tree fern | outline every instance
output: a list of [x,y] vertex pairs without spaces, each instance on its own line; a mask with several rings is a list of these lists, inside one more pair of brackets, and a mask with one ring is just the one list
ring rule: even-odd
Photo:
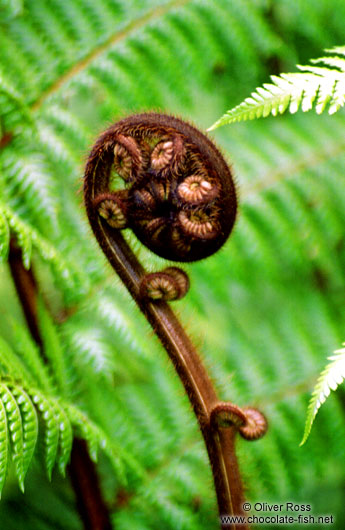
[[297,112],[300,108],[304,113],[314,108],[317,114],[321,114],[328,107],[328,114],[334,114],[345,104],[345,57],[345,46],[326,50],[331,54],[338,54],[315,59],[313,63],[324,63],[323,66],[297,66],[303,72],[299,73],[282,74],[278,76],[271,76],[273,84],[267,83],[260,87],[241,103],[229,111],[208,129],[212,130],[223,125],[244,120],[266,117],[271,114],[275,116],[282,114],[287,110],[291,113]]
[[[1,349],[2,386],[11,392],[21,419],[34,410],[38,425],[38,437],[25,482],[25,496],[11,484],[12,440],[5,406],[0,399],[0,482],[3,487],[0,525],[9,530],[63,528],[79,530],[81,526],[67,472],[64,481],[54,470],[64,471],[70,457],[71,435],[88,440],[92,456],[105,440],[105,450],[100,451],[97,469],[115,528],[217,528],[218,524],[206,454],[187,400],[173,371],[147,325],[109,269],[91,236],[78,193],[85,156],[98,133],[118,118],[132,112],[160,108],[207,127],[227,108],[274,72],[280,82],[274,90],[292,90],[307,75],[310,91],[301,96],[300,109],[321,82],[326,110],[341,102],[343,51],[333,46],[343,41],[344,2],[279,0],[274,3],[216,0],[122,2],[74,0],[67,2],[39,0],[32,2],[7,1],[0,9],[0,158],[1,162],[0,255],[0,299],[7,316],[0,319],[0,332],[9,349]],[[298,447],[303,432],[309,393],[324,362],[324,351],[333,351],[343,341],[344,318],[342,293],[345,261],[343,238],[344,213],[344,113],[326,114],[307,113],[237,124],[235,134],[231,128],[220,128],[216,139],[232,164],[240,192],[240,212],[233,237],[219,254],[203,262],[185,266],[191,278],[191,292],[177,307],[223,398],[263,408],[270,425],[266,438],[256,444],[237,443],[249,501],[277,502],[292,498],[315,505],[320,513],[335,513],[339,527],[345,522],[342,496],[345,423],[344,410],[334,395],[320,411],[307,446]],[[57,361],[57,372],[42,364],[42,352],[29,336],[6,263],[13,241],[21,248],[25,265],[34,271],[47,313],[40,319],[50,363]],[[287,78],[278,78],[279,72],[290,71],[327,48],[326,60]],[[150,271],[163,264],[135,243],[135,248]],[[19,453],[12,466],[23,478],[31,452]],[[49,431],[38,403],[53,421]],[[41,473],[53,469],[51,484]],[[317,108],[319,91],[310,107]]]

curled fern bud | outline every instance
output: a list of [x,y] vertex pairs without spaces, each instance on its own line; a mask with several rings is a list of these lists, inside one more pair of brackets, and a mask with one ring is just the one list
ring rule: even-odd
[[158,300],[171,301],[181,299],[187,292],[189,288],[189,280],[187,274],[181,269],[174,267],[170,267],[161,272],[151,273],[147,274],[142,278],[140,286],[140,293],[141,297],[153,300]]
[[212,409],[210,417],[210,421],[213,426],[220,427],[226,427],[235,426],[242,437],[247,440],[251,441],[259,439],[266,433],[268,426],[266,418],[258,409],[250,407],[241,408],[229,402],[219,402]]
[[218,402],[213,408],[210,415],[210,420],[211,424],[217,427],[226,427],[235,426],[238,428],[246,424],[246,416],[242,409],[236,405],[232,403],[228,402]]
[[195,174],[188,177],[178,186],[177,191],[179,198],[187,203],[194,204],[202,204],[203,202],[207,202],[215,198],[218,194],[219,190],[217,184],[209,182],[206,178],[202,175]]
[[111,228],[124,228],[119,219],[121,211],[126,219],[126,227],[131,228],[140,241],[156,254],[169,260],[186,262],[202,259],[216,252],[226,241],[234,225],[237,207],[235,188],[230,170],[219,151],[209,139],[194,127],[175,117],[153,113],[147,113],[130,116],[113,125],[99,138],[91,152],[86,169],[85,197],[87,206],[90,200],[88,190],[92,188],[93,201],[99,201],[99,197],[107,193],[117,195],[113,190],[122,179],[125,183],[126,205],[125,212],[120,201],[114,199],[116,206],[104,203],[98,213],[100,219],[104,219]]
[[264,415],[260,411],[255,408],[248,407],[243,409],[246,417],[246,423],[239,428],[239,432],[241,436],[245,439],[250,441],[259,439],[266,433],[268,426],[267,421]]
[[169,165],[171,161],[174,152],[173,141],[160,141],[152,151],[151,160],[151,165],[154,170],[158,171]]
[[215,216],[208,215],[207,213],[202,210],[192,211],[190,212],[182,210],[183,211],[179,212],[178,219],[181,230],[188,236],[197,239],[206,240],[215,238],[219,233],[219,224],[218,224]]
[[127,217],[126,213],[127,209],[127,205],[124,199],[124,194],[120,192],[117,194],[112,194],[108,193],[99,195],[94,201],[94,207],[98,212],[99,216],[106,220],[106,221],[111,228],[121,229],[125,228],[127,224]]
[[126,181],[131,181],[138,177],[138,176],[143,169],[143,163],[144,161],[142,153],[135,139],[119,134],[116,138],[116,142],[114,148],[114,158],[113,162],[114,168],[118,175],[122,177]]
[[164,272],[168,274],[175,279],[176,282],[178,286],[180,293],[178,298],[181,298],[185,296],[189,289],[190,285],[189,278],[187,274],[181,269],[176,267],[169,267],[164,270]]

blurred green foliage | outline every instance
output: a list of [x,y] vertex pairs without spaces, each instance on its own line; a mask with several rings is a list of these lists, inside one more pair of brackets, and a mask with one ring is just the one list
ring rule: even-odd
[[[125,488],[104,453],[98,465],[116,529],[216,529],[217,525],[216,503],[205,449],[186,396],[162,348],[106,262],[90,232],[79,192],[85,157],[97,134],[120,116],[146,109],[159,109],[182,116],[205,128],[268,78],[321,55],[323,49],[343,44],[344,0],[232,0],[142,0],[0,0],[0,252],[2,259],[0,282],[0,332],[16,352],[18,340],[8,324],[25,325],[6,264],[9,233],[18,238],[29,265],[31,259],[42,292],[57,322],[56,331],[68,370],[68,399],[86,413],[136,464],[119,455],[128,480]],[[215,132],[214,136],[233,167],[239,188],[240,212],[233,236],[218,255],[186,267],[193,283],[189,295],[175,306],[199,348],[223,399],[259,406],[267,416],[271,427],[265,438],[255,443],[237,442],[248,500],[281,503],[295,501],[312,504],[314,514],[335,514],[337,529],[345,526],[343,494],[345,417],[343,393],[332,395],[320,412],[307,445],[300,447],[309,395],[326,357],[344,341],[344,207],[345,201],[344,110],[333,116],[295,115],[237,124]],[[80,529],[70,485],[55,470],[50,485],[42,474],[39,445],[36,462],[29,468],[23,496],[10,469],[0,505],[0,526],[7,530]],[[149,271],[163,263],[131,240]]]

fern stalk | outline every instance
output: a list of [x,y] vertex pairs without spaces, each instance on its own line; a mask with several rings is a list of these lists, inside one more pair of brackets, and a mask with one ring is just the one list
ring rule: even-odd
[[[237,429],[233,426],[222,429],[212,429],[210,422],[211,411],[219,402],[217,394],[193,344],[167,302],[145,303],[139,294],[139,285],[143,270],[135,255],[125,241],[120,233],[111,235],[112,252],[110,256],[110,262],[151,325],[169,355],[190,399],[202,433],[208,453],[214,478],[219,510],[220,515],[230,515],[243,513],[244,494],[235,449],[235,437]],[[241,525],[242,530],[249,527]]]
[[[11,240],[10,247],[9,257],[8,261],[12,276],[28,327],[33,338],[40,348],[42,357],[44,357],[44,354],[42,347],[42,341],[38,325],[37,290],[37,285],[31,268],[25,269],[23,265],[23,258],[22,251],[16,244],[14,240]],[[48,360],[44,358],[45,362]]]
[[[102,497],[99,481],[95,466],[89,455],[84,439],[74,438],[69,467],[69,472],[73,489],[75,493],[77,506],[79,514],[84,526],[85,530],[111,530],[112,526],[108,509]],[[23,264],[23,259],[22,252],[12,240],[8,260],[11,273],[29,330],[33,338],[40,348],[41,354],[47,364],[47,360],[44,355],[42,346],[43,340],[40,331],[38,316],[38,296],[37,283],[32,268],[26,269]]]

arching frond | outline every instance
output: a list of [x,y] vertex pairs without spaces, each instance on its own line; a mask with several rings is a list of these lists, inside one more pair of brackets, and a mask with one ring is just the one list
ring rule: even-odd
[[[284,113],[287,109],[291,113],[297,112],[300,108],[304,113],[314,108],[317,114],[321,114],[328,107],[328,114],[333,114],[345,104],[345,58],[332,55],[330,57],[320,58],[313,61],[314,63],[323,62],[328,66],[297,66],[303,73],[289,73],[271,77],[273,84],[267,83],[260,87],[241,103],[226,113],[207,130],[211,130],[224,125],[240,121],[251,120],[270,115],[276,116]],[[338,47],[327,51],[345,56],[345,47]]]
[[336,355],[328,357],[329,363],[321,374],[314,389],[313,394],[308,407],[308,413],[303,438],[301,444],[302,445],[307,441],[315,418],[318,411],[321,406],[330,394],[331,390],[335,391],[339,385],[345,380],[345,347],[334,352]]

